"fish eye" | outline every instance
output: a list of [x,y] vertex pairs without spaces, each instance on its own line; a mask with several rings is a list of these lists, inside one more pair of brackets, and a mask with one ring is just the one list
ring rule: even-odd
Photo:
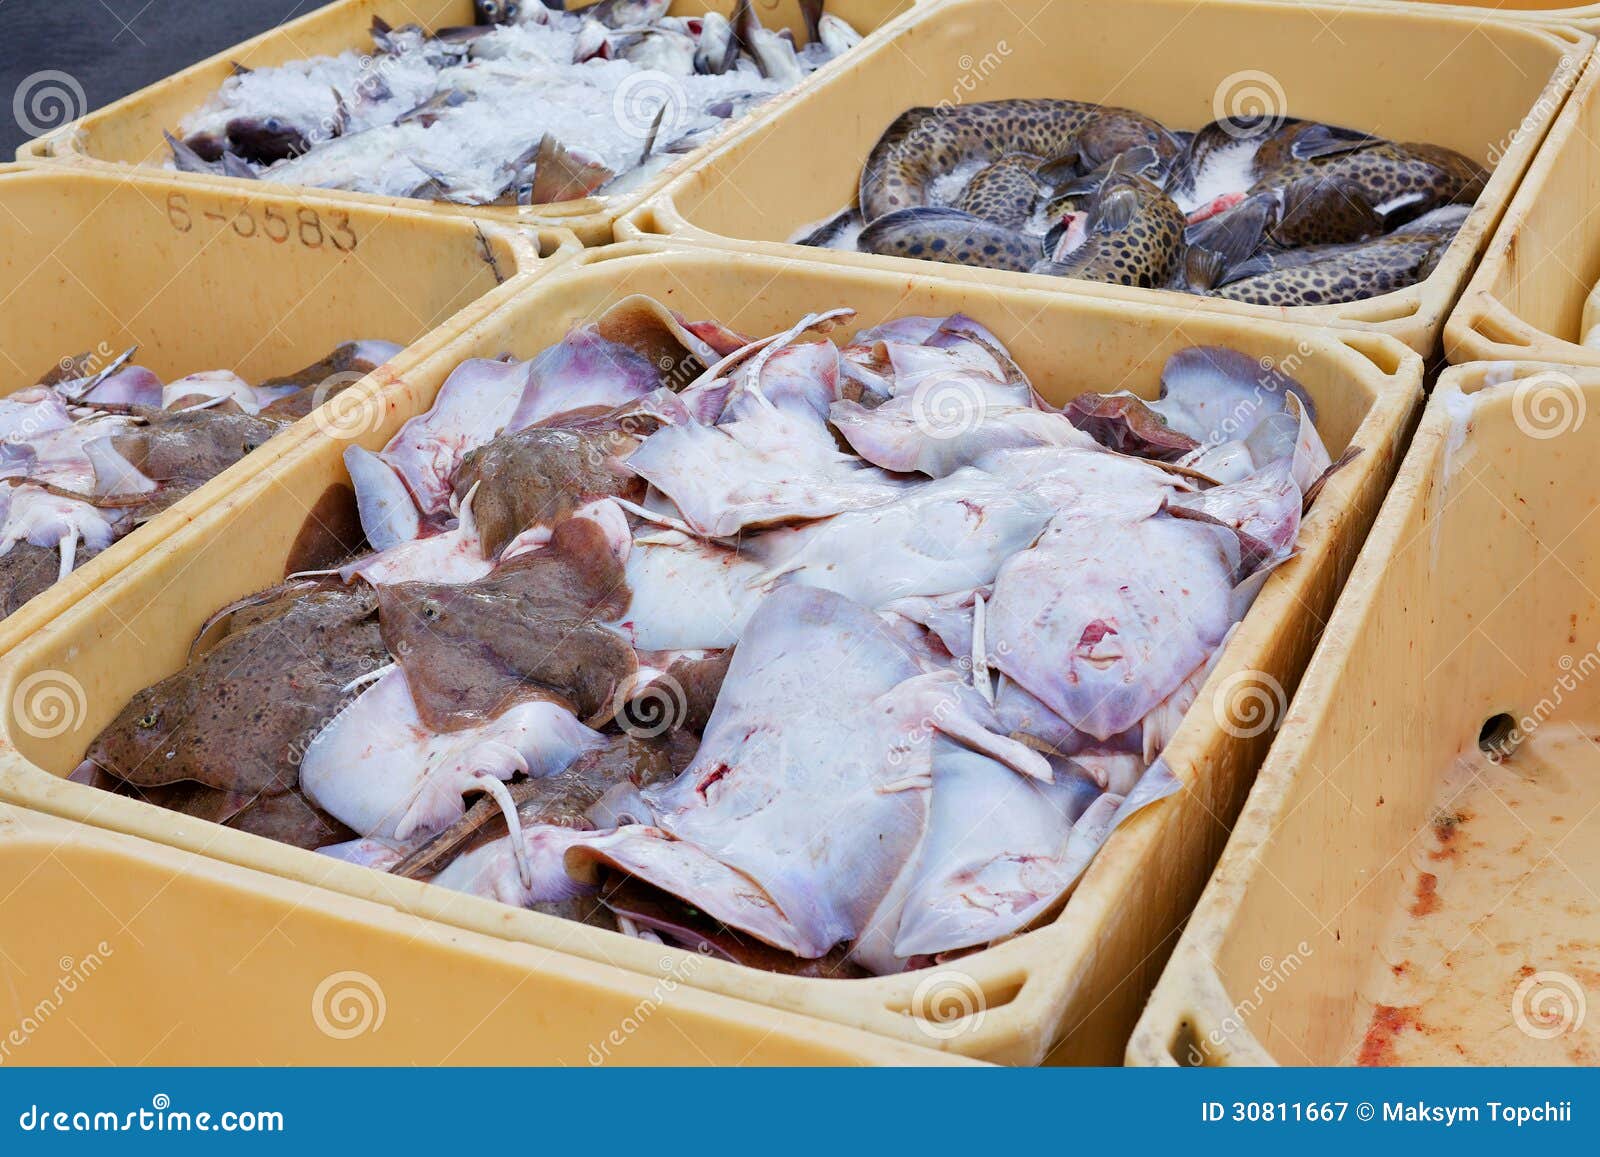
[[441,617],[442,611],[437,603],[430,601],[424,601],[421,608],[422,617],[427,621],[432,622],[438,621]]
[[517,15],[520,9],[520,4],[516,0],[512,0],[504,6],[504,15],[509,19],[514,19]]
[[160,715],[159,710],[153,709],[138,719],[137,726],[141,729],[149,730],[155,727],[159,721]]
[[480,8],[484,15],[492,19],[499,14],[500,8],[497,0],[480,0]]

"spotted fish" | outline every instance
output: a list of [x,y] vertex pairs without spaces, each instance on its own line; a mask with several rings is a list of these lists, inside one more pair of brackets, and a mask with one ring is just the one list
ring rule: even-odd
[[1015,99],[965,105],[912,108],[901,114],[881,136],[865,164],[859,188],[859,206],[869,224],[893,211],[931,204],[931,187],[935,178],[976,162],[990,165],[1016,153],[1071,161],[1087,172],[1130,148],[1148,145],[1165,158],[1176,157],[1180,143],[1157,122],[1135,111],[1071,100]]

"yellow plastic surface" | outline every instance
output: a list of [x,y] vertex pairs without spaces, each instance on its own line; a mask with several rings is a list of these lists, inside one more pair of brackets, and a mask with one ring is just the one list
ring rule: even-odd
[[[0,395],[34,384],[64,358],[93,350],[102,364],[137,344],[136,360],[167,380],[200,370],[229,369],[254,380],[300,369],[349,339],[385,339],[409,346],[391,365],[401,372],[558,260],[542,261],[539,253],[577,252],[571,234],[549,228],[536,233],[379,207],[355,206],[258,187],[242,195],[174,183],[165,178],[99,171],[0,166]],[[292,449],[329,417],[324,410],[308,417],[0,622],[0,652],[62,610],[83,603],[110,575],[170,532],[193,521],[212,500]]]
[[1346,327],[1395,336],[1426,356],[1435,350],[1444,321],[1549,123],[1574,82],[1594,39],[1572,28],[1501,24],[1425,8],[1396,10],[1223,0],[1055,0],[1045,5],[1015,5],[1006,0],[952,0],[898,27],[874,52],[845,62],[801,100],[778,110],[617,224],[618,239],[669,234],[698,240],[733,239],[767,252],[921,276],[933,273],[934,263],[786,245],[786,240],[853,202],[863,161],[884,129],[907,107],[1022,97],[1073,98],[1133,107],[1175,128],[1194,130],[1225,113],[1294,115],[1348,125],[1401,140],[1446,145],[1494,167],[1485,191],[1433,274],[1415,286],[1352,304],[1286,308],[1249,305],[1166,291],[1095,285],[1076,280],[939,265],[940,275],[1034,290],[1163,303],[1182,310]]
[[[1317,401],[1321,433],[1335,455],[1354,444],[1363,451],[1329,482],[1302,529],[1301,553],[1272,576],[1166,754],[1188,789],[1141,812],[1111,838],[1060,918],[1042,929],[945,967],[900,977],[842,981],[783,977],[699,959],[686,984],[920,1045],[1008,1063],[1114,1063],[1254,775],[1268,738],[1223,730],[1217,715],[1253,679],[1291,692],[1395,467],[1420,398],[1421,358],[1391,339],[1355,333],[1338,334],[1148,305],[928,278],[906,279],[896,273],[640,243],[585,251],[371,396],[383,412],[359,440],[376,449],[410,416],[424,409],[460,360],[511,351],[525,359],[628,294],[649,294],[690,318],[714,318],[753,335],[779,331],[808,311],[849,305],[859,312],[852,329],[908,314],[968,313],[996,332],[1046,398],[1059,403],[1084,390],[1125,387],[1153,397],[1165,359],[1194,343],[1230,345],[1299,377]],[[333,488],[348,496],[339,438],[308,438],[106,584],[95,604],[60,617],[0,661],[0,704],[5,705],[0,798],[302,881],[302,902],[340,912],[359,898],[413,915],[649,975],[688,954],[341,863],[62,780],[133,692],[180,668],[195,630],[215,607],[281,579],[289,547],[311,507]],[[554,982],[534,989],[551,1010],[567,1007],[562,987]],[[51,702],[65,711],[44,719]]]
[[1592,57],[1573,93],[1554,121],[1544,144],[1486,248],[1483,259],[1447,323],[1444,346],[1451,362],[1458,364],[1476,360],[1551,360],[1600,367],[1600,350],[1579,344],[1584,302],[1600,278],[1600,230],[1594,226],[1596,207],[1600,202],[1600,67]]
[[1342,6],[1362,6],[1382,9],[1415,8],[1422,10],[1443,10],[1466,15],[1479,20],[1550,23],[1574,26],[1590,33],[1600,32],[1600,4],[1569,4],[1561,0],[1328,0]]
[[704,992],[685,982],[699,960],[675,961],[652,977],[447,926],[116,833],[0,804],[0,1065],[397,1065],[627,1064],[722,1065],[861,1064],[932,1065],[961,1063],[961,1059]]
[[[162,130],[174,132],[187,114],[204,103],[231,74],[234,62],[257,69],[348,50],[369,55],[373,49],[370,28],[375,14],[396,28],[411,22],[429,29],[473,24],[473,0],[338,0],[164,79],[24,145],[16,155],[20,161],[52,161],[76,165],[161,166],[171,157]],[[688,153],[635,192],[532,207],[472,207],[333,190],[321,190],[319,194],[371,205],[400,205],[417,211],[570,228],[586,246],[609,243],[615,219],[703,158],[710,146]],[[847,55],[852,58],[869,50],[876,31],[892,25],[924,0],[831,0],[826,9],[844,19],[868,39]],[[774,30],[788,28],[803,38],[804,27],[797,0],[757,0],[757,10],[763,25]],[[678,15],[733,11],[734,0],[676,0],[668,12]],[[239,190],[254,183],[206,175],[171,174],[185,180]],[[795,99],[815,81],[812,77],[769,103],[769,108]],[[762,115],[759,111],[729,124],[729,137],[746,130]],[[824,76],[839,66],[831,62],[815,75]]]
[[[1600,600],[1594,592],[1600,545],[1592,467],[1600,448],[1600,371],[1532,363],[1474,363],[1442,374],[1400,472],[1225,852],[1129,1045],[1133,1064],[1595,1064],[1600,1057],[1594,1002],[1600,993],[1600,767],[1594,740],[1600,697]],[[1480,731],[1504,712],[1524,736],[1498,766],[1480,753]]]

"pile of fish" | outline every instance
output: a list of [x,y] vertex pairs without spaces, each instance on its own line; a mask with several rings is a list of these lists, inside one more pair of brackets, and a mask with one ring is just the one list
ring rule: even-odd
[[379,453],[351,447],[345,457],[370,550],[220,609],[202,629],[189,667],[138,694],[92,746],[77,778],[384,871],[780,971],[837,977],[893,972],[987,945],[1050,917],[1118,822],[1179,786],[1161,755],[1268,571],[1294,552],[1303,511],[1331,466],[1302,387],[1230,348],[1190,347],[1168,360],[1156,402],[1124,392],[1079,395],[1063,411],[1045,403],[995,335],[970,317],[901,317],[838,344],[814,336],[851,319],[848,308],[813,314],[759,341],[633,296],[532,359],[468,360]]
[[1176,132],[1133,110],[1067,100],[1013,99],[967,105],[911,108],[894,121],[875,145],[861,173],[857,205],[796,237],[798,243],[1106,283],[1178,290],[1261,305],[1294,306],[1351,302],[1403,288],[1431,274],[1484,187],[1488,173],[1467,157],[1440,146],[1392,141],[1355,130],[1287,117],[1224,118],[1193,133]]
[[321,361],[293,374],[251,386],[229,370],[197,373],[164,384],[152,371],[133,363],[131,349],[96,370],[92,354],[66,358],[37,384],[0,399],[0,555],[0,616],[8,615],[56,581],[241,458],[321,402],[393,356],[399,346],[371,341],[343,344]]
[[823,11],[823,0],[802,0],[809,42],[797,48],[791,32],[765,29],[748,0],[741,0],[732,21],[716,12],[686,17],[666,15],[671,0],[605,0],[571,13],[531,0],[477,0],[477,25],[428,32],[413,24],[397,29],[374,17],[375,53],[313,58],[262,70],[237,69],[211,100],[184,120],[181,140],[168,135],[176,169],[471,205],[531,205],[623,192],[714,137],[733,118],[788,88],[862,39],[844,20]]

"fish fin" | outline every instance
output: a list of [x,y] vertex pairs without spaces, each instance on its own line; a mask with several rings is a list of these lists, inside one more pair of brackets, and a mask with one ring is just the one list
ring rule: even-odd
[[1090,195],[1103,186],[1108,179],[1119,173],[1143,175],[1159,166],[1159,156],[1151,146],[1141,145],[1117,154],[1108,163],[1092,172],[1080,176],[1055,189],[1051,194],[1053,198]]
[[1121,232],[1130,226],[1138,212],[1139,200],[1137,193],[1130,189],[1116,189],[1097,202],[1093,228],[1096,232],[1103,233]]
[[243,76],[250,75],[254,70],[236,61],[229,61],[231,76]]
[[820,41],[820,23],[826,0],[799,0],[799,5],[806,30],[808,42],[815,43]]
[[585,198],[616,175],[611,170],[597,163],[583,160],[573,154],[548,133],[540,142],[531,192],[532,203],[541,205]]
[[1315,123],[1302,130],[1291,146],[1290,155],[1294,160],[1306,160],[1352,152],[1380,143],[1384,139],[1364,132],[1327,124]]
[[1315,499],[1333,475],[1352,462],[1364,452],[1362,447],[1352,444],[1318,476],[1306,490],[1302,500],[1302,513],[1309,511]]
[[762,26],[749,0],[738,0],[730,22],[733,29],[733,44],[746,51],[752,50],[754,33],[760,31]]
[[659,107],[649,129],[638,164],[643,165],[648,161],[654,149],[657,137],[669,103],[664,100]]
[[172,154],[175,168],[183,172],[206,173],[215,172],[215,165],[204,160],[192,147],[163,128],[163,136]]
[[1226,212],[1202,222],[1185,231],[1187,241],[1191,247],[1210,251],[1220,255],[1223,265],[1223,274],[1215,284],[1220,284],[1230,279],[1228,271],[1253,256],[1261,246],[1275,211],[1272,195],[1265,194],[1249,198]]
[[1064,184],[1081,175],[1079,171],[1080,154],[1075,144],[1066,150],[1046,160],[1034,169],[1034,175],[1047,185]]
[[62,581],[72,572],[75,563],[76,551],[78,536],[75,530],[68,530],[62,537],[59,544],[60,560],[57,582]]
[[343,136],[348,130],[351,118],[349,109],[342,95],[337,89],[330,86],[335,102],[335,109],[336,117],[331,129],[332,136],[337,137]]
[[523,887],[532,890],[534,877],[525,842],[522,837],[522,826],[516,802],[503,782],[488,772],[480,772],[475,777],[475,782],[498,806],[506,822],[514,858]]
[[231,152],[226,152],[220,162],[223,175],[238,179],[253,180],[261,179],[254,169],[246,160]]
[[857,208],[853,207],[842,212],[816,228],[796,243],[804,246],[825,247],[840,236],[850,227],[861,223],[861,215]]
[[1226,261],[1221,253],[1201,246],[1193,245],[1187,249],[1184,260],[1184,272],[1186,283],[1191,290],[1205,292],[1221,284],[1227,268]]

